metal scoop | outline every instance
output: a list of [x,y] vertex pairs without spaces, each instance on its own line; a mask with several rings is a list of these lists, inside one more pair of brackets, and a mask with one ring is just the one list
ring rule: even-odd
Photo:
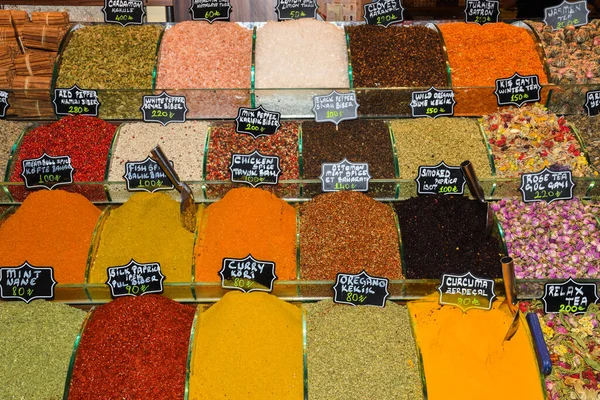
[[152,157],[159,165],[181,195],[180,211],[181,223],[183,227],[191,232],[195,232],[196,224],[196,207],[194,201],[193,194],[189,186],[185,182],[181,181],[168,159],[163,152],[160,146],[156,146],[151,152]]
[[509,341],[516,333],[518,329],[520,320],[520,310],[517,304],[516,288],[515,279],[515,274],[513,260],[511,257],[503,257],[501,260],[504,285],[506,294],[506,302],[511,312],[514,316],[513,320],[505,336],[504,341]]
[[464,176],[467,182],[469,189],[472,194],[479,202],[482,206],[486,207],[487,216],[486,219],[486,238],[490,238],[493,228],[494,224],[494,220],[493,211],[485,199],[485,195],[483,190],[478,179],[474,168],[471,162],[467,160],[463,162],[460,166]]

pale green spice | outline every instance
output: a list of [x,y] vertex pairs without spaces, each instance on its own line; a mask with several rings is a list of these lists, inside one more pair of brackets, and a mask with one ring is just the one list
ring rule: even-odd
[[21,302],[0,302],[0,379],[1,383],[0,400],[49,400],[62,399],[68,367],[74,343],[87,312],[63,304],[38,300],[28,304]]
[[374,399],[381,400],[416,400],[423,399],[422,382],[415,344],[410,323],[410,317],[406,307],[387,301],[385,308],[366,306],[352,306],[334,303],[329,299],[316,303],[304,305],[307,315],[307,345],[308,395],[310,400]]

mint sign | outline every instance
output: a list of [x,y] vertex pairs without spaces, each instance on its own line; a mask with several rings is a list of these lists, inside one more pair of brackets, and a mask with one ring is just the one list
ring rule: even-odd
[[54,271],[52,267],[35,267],[26,262],[18,267],[4,267],[0,268],[0,298],[3,300],[21,300],[28,303],[36,299],[54,299],[54,289],[57,283],[54,278]]
[[392,24],[402,22],[404,9],[401,4],[401,0],[376,0],[372,2],[364,4],[364,18],[369,25],[374,25],[386,27]]
[[223,20],[228,21],[230,18],[230,12],[232,8],[229,0],[191,0],[191,4],[190,11],[192,15],[192,19],[196,21],[207,21],[211,23],[217,20]]
[[219,272],[221,279],[221,285],[223,288],[236,289],[245,292],[260,291],[271,292],[273,288],[273,284],[277,277],[275,273],[275,263],[270,261],[265,261],[257,260],[250,254],[243,259],[233,258],[224,258],[222,262],[222,268]]
[[481,25],[488,23],[497,23],[500,15],[500,10],[499,1],[483,0],[467,0],[465,8],[466,22],[469,23],[477,23]]
[[278,0],[275,9],[279,21],[300,19],[301,18],[310,18],[315,19],[317,15],[317,10],[318,6],[315,0]]
[[144,17],[146,13],[143,0],[104,0],[104,6],[102,10],[104,14],[104,22],[107,23],[119,24],[123,26],[132,25],[139,25],[143,24]]

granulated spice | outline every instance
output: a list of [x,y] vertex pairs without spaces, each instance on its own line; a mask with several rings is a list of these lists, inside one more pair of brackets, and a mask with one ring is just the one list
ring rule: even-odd
[[398,236],[393,211],[388,205],[378,202],[359,192],[344,191],[333,193],[323,194],[302,205],[300,209],[300,230],[301,278],[305,280],[334,280],[338,272],[349,273],[359,273],[364,270],[371,275],[385,277],[391,279],[398,279],[402,278]]
[[600,171],[600,115],[596,115],[591,117],[587,116],[580,116],[572,115],[570,116],[565,116],[567,121],[574,126],[574,127],[580,135],[585,145],[588,156],[593,167],[595,168],[596,172]]
[[407,279],[440,279],[443,274],[471,272],[476,276],[488,278],[497,278],[501,277],[500,252],[501,247],[499,239],[493,235],[486,241],[486,209],[476,201],[457,196],[438,196],[428,195],[393,203],[398,216],[402,238],[405,274]]
[[[448,77],[440,33],[436,29],[423,26],[400,27],[391,26],[386,29],[370,25],[358,25],[346,27],[350,40],[350,46],[354,87],[359,88],[440,87],[448,86]],[[364,115],[393,115],[410,114],[411,90],[397,90],[384,90],[358,91],[359,114]]]
[[42,301],[34,301],[28,305],[22,302],[0,302],[0,373],[2,380],[2,399],[19,399],[38,400],[63,399],[64,387],[74,343],[86,314],[85,312],[61,303]]
[[308,390],[311,400],[345,400],[350,398],[361,399],[396,400],[413,400],[424,399],[416,348],[411,329],[410,317],[406,307],[387,301],[385,308],[338,305],[329,300],[303,305],[306,311]]
[[77,352],[68,399],[73,400],[140,399],[158,399],[171,400],[184,398],[186,369],[189,341],[195,310],[192,306],[180,304],[174,301],[158,295],[145,295],[140,297],[123,297],[101,306],[94,310],[84,330]]
[[191,364],[191,370],[189,384],[189,400],[300,400],[304,399],[303,380],[303,352],[302,313],[299,307],[285,302],[270,294],[258,292],[246,293],[231,291],[197,318]]
[[12,121],[0,120],[0,181],[4,181],[5,173],[12,149],[19,136],[27,126],[29,123]]

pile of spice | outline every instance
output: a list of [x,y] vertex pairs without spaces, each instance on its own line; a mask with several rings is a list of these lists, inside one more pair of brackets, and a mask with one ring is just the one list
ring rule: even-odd
[[24,130],[28,125],[27,123],[23,122],[0,120],[0,181],[4,181],[5,176],[4,174],[7,168],[11,153],[17,140]]
[[187,118],[210,117],[235,117],[239,107],[249,107],[250,98],[252,51],[252,30],[236,23],[224,22],[213,24],[191,21],[187,21],[174,25],[166,30],[161,41],[156,87],[162,89],[229,89],[220,91],[182,90],[178,94],[186,96],[186,104],[189,110]]
[[504,178],[513,178],[518,177],[523,173],[539,172],[546,167],[556,166],[569,168],[575,177],[579,177],[592,175],[593,171],[589,164],[577,138],[567,123],[566,119],[551,112],[541,105],[537,103],[530,106],[525,106],[521,108],[509,107],[483,117],[482,123],[493,152],[497,175]]
[[[180,204],[163,193],[136,193],[120,207],[112,209],[103,224],[100,233],[100,239],[89,273],[88,282],[93,283],[105,283],[107,279],[107,268],[125,265],[132,259],[140,263],[159,263],[166,282],[191,282],[194,234],[182,227],[180,220]],[[198,211],[198,218],[202,217],[202,206]]]
[[400,225],[405,276],[409,279],[439,279],[443,274],[452,273],[472,272],[475,276],[489,278],[499,278],[501,274],[500,258],[501,248],[500,239],[494,235],[486,239],[486,209],[478,201],[459,196],[442,196],[427,195],[408,199],[394,204]]
[[600,115],[592,116],[585,116],[573,115],[565,117],[567,120],[579,134],[585,146],[585,149],[592,165],[596,172],[600,171]]
[[582,27],[569,26],[561,29],[555,30],[550,26],[541,22],[527,21],[537,32],[546,55],[550,73],[550,79],[552,83],[560,84],[561,88],[554,90],[551,99],[551,109],[560,114],[578,113],[582,111],[581,105],[585,103],[585,91],[573,86],[578,85],[600,83],[600,69],[598,65],[600,61],[600,52],[597,48],[600,44],[600,20],[593,20]]
[[[330,23],[306,18],[281,22],[268,21],[264,26],[257,29],[255,48],[255,74],[256,104],[262,104],[266,109],[280,112],[286,116],[312,116],[313,98],[314,94],[328,94],[330,90],[323,91],[309,90],[298,90],[304,88],[332,88],[345,89],[349,88],[348,63],[345,33],[342,28]],[[280,90],[262,90],[262,89],[292,88],[288,91]]]
[[[203,181],[203,170],[204,156],[208,126],[207,122],[193,121],[188,121],[184,123],[169,124],[164,127],[160,124],[136,123],[127,123],[120,126],[117,135],[112,151],[108,178],[108,182],[124,182],[125,166],[127,162],[143,161],[150,155],[150,151],[159,144],[167,156],[171,160],[177,173],[182,180],[189,182]],[[109,185],[109,192],[113,201],[129,197],[123,186]]]
[[[523,319],[514,337],[509,341],[503,341],[513,319],[507,306],[500,306],[504,298],[496,298],[491,310],[472,309],[465,313],[459,307],[439,305],[438,294],[423,300],[408,303],[408,308],[415,325],[415,335],[422,358],[427,386],[427,398],[431,400],[452,399],[473,400],[482,398],[496,400],[513,398],[517,399],[540,400],[544,399],[543,386],[527,328],[527,322]],[[501,384],[502,378],[517,373],[519,384]]]
[[600,278],[600,233],[595,217],[598,208],[598,204],[584,204],[577,198],[567,201],[525,203],[517,198],[508,198],[492,204],[504,232],[509,255],[514,259],[516,277],[520,279],[541,279],[592,278]]
[[146,295],[138,297],[124,297],[110,302],[95,309],[86,325],[78,347],[68,396],[70,400],[115,399],[138,399],[142,398],[171,400],[184,398],[188,348],[195,311],[194,307],[181,304],[158,295]]
[[56,88],[69,88],[76,84],[81,88],[90,89],[101,89],[98,93],[100,104],[99,110],[101,118],[112,119],[137,119],[140,115],[141,96],[152,93],[143,90],[133,91],[125,89],[152,89],[158,41],[164,27],[157,25],[131,25],[125,28],[111,24],[80,27],[72,32],[68,44],[62,53]]
[[357,274],[364,270],[371,275],[400,280],[402,276],[398,234],[393,211],[388,205],[378,202],[359,192],[342,191],[320,195],[300,207],[300,228],[301,278],[305,280],[334,280],[338,272]]
[[9,399],[47,400],[63,398],[64,387],[73,347],[86,313],[82,311],[64,304],[44,301],[34,301],[29,304],[18,302],[0,302],[0,373],[2,380],[2,398]]
[[285,302],[270,294],[257,292],[247,293],[233,291],[225,294],[222,299],[200,314],[195,330],[189,382],[189,400],[196,400],[295,400],[302,400],[304,397],[302,312],[299,307]]
[[600,367],[597,362],[600,357],[600,313],[597,305],[593,304],[589,306],[585,314],[573,315],[563,313],[551,314],[545,314],[543,305],[539,300],[529,304],[525,303],[520,305],[538,315],[544,336],[552,362],[552,373],[546,377],[546,388],[550,400],[571,399],[592,399],[600,397],[600,387],[598,383],[600,379]]
[[33,192],[11,216],[0,225],[0,266],[19,266],[26,261],[35,266],[50,266],[54,268],[54,277],[57,282],[63,284],[80,284],[84,282],[87,260],[93,233],[101,211],[81,195],[69,193],[61,190],[43,191]]
[[[23,181],[22,174],[22,160],[39,158],[45,153],[51,156],[70,156],[73,169],[73,182],[103,182],[109,151],[116,127],[98,118],[85,116],[67,116],[53,123],[36,127],[26,132],[19,144],[12,161],[10,181],[17,182]],[[91,200],[105,201],[106,196],[102,185],[82,185],[74,187],[70,186],[65,190],[75,190],[83,194]],[[11,192],[16,200],[21,200],[28,195],[23,186],[11,188]]]
[[415,400],[424,398],[418,359],[411,327],[410,317],[406,307],[387,301],[384,308],[374,307],[355,307],[334,304],[330,299],[319,302],[305,305],[306,315],[307,368],[308,372],[308,391],[312,400],[344,400],[350,398],[388,400]]
[[276,262],[275,272],[279,280],[296,280],[296,209],[269,192],[253,188],[233,188],[223,198],[207,207],[199,229],[196,247],[195,278],[197,282],[220,282],[219,270],[221,270],[223,258],[244,258],[250,254],[257,260]]
[[347,26],[350,42],[353,82],[355,88],[372,88],[376,90],[358,90],[359,114],[364,115],[395,115],[410,114],[411,90],[377,90],[381,88],[418,87],[448,87],[448,75],[440,33],[435,27],[421,26],[401,27],[391,26],[386,29],[370,25]]
[[[525,28],[502,23],[485,24],[481,26],[473,23],[455,23],[439,24],[446,45],[451,71],[452,84],[455,88],[456,100],[455,113],[465,115],[481,115],[493,112],[497,107],[497,99],[493,92],[496,79],[509,78],[516,72],[523,76],[530,75],[538,75],[540,84],[549,83],[532,33]],[[471,87],[486,87],[475,89]]]
[[[302,127],[302,145],[303,179],[317,179],[321,174],[321,167],[323,163],[338,163],[345,158],[349,161],[355,163],[368,163],[370,176],[375,179],[395,179],[395,162],[389,127],[385,122],[374,120],[352,120],[341,122],[336,130],[336,125],[329,123],[317,123],[313,121],[303,122]],[[369,185],[370,190],[379,195],[386,195],[393,196],[395,192],[395,185],[383,183]],[[321,184],[305,184],[306,194],[313,195],[320,192]]]

